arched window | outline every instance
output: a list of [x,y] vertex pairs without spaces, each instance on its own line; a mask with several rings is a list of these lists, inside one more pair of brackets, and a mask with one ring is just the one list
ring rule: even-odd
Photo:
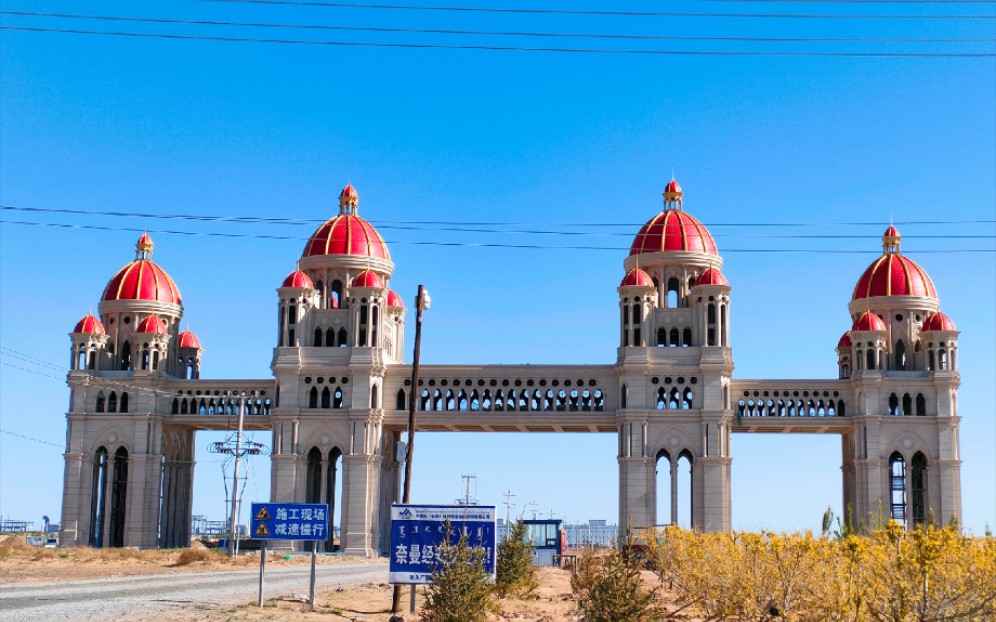
[[662,410],[667,409],[668,404],[667,403],[668,399],[667,392],[665,388],[662,387],[657,390],[656,395],[655,409]]
[[179,414],[179,401],[176,397],[172,400],[171,409],[171,414]]
[[284,339],[284,332],[286,312],[285,306],[281,305],[279,313],[280,316],[279,323],[280,328],[278,338],[278,346],[281,347],[285,346]]
[[343,283],[338,280],[333,280],[331,287],[329,305],[329,307],[337,309],[342,307]]
[[872,349],[868,349],[866,353],[866,370],[875,370],[876,368],[875,351]]
[[86,351],[86,346],[81,344],[78,349],[76,357],[74,356],[73,369],[84,369],[86,365],[87,354]]
[[924,397],[922,393],[916,395],[916,416],[926,416],[926,402]]
[[678,347],[681,341],[680,334],[678,328],[672,328],[669,335],[670,337],[669,347]]
[[319,308],[326,308],[326,301],[324,295],[324,283],[320,278],[315,284],[315,290],[318,295],[319,304]]
[[928,351],[928,366],[927,364],[928,371],[934,371],[935,367],[935,355],[933,349]]
[[621,408],[627,408],[627,387],[624,383],[621,388]]
[[948,357],[946,349],[942,347],[939,351],[938,356],[938,365],[940,370],[944,371],[948,371]]
[[338,338],[337,342],[339,347],[347,347],[347,332],[345,328],[341,328],[338,332]]
[[716,307],[714,303],[710,303],[707,308],[707,346],[713,346],[717,345],[716,330]]
[[657,347],[663,347],[667,346],[667,329],[664,327],[659,327],[657,331]]
[[320,328],[316,328],[314,332],[314,344],[313,342],[314,347],[323,347],[323,332]]
[[667,281],[666,304],[666,308],[679,308],[679,292],[680,284],[677,278],[673,277]]
[[727,337],[728,330],[727,329],[727,309],[726,305],[721,305],[720,309],[721,313],[721,320],[719,329],[721,337],[721,345],[724,347],[728,346]]
[[689,409],[693,408],[693,393],[690,388],[686,388],[682,396],[682,400],[681,409]]
[[895,370],[906,370],[906,348],[904,343],[901,339],[896,342],[895,351]]
[[130,370],[132,365],[131,356],[131,349],[130,342],[126,341],[121,345],[120,356],[120,370]]
[[889,408],[889,414],[894,416],[899,415],[899,401],[897,396],[895,393],[891,393],[888,400]]
[[838,400],[836,411],[836,416],[843,417],[846,415],[845,408],[845,404],[842,400]]
[[330,408],[331,404],[331,392],[329,388],[325,386],[321,393],[321,408],[326,409]]
[[128,393],[122,392],[120,399],[120,412],[125,413],[129,412],[129,398]]
[[905,471],[905,462],[903,456],[898,452],[894,452],[889,459],[890,483],[890,494],[891,518],[905,524],[906,516],[906,494]]
[[344,393],[341,387],[336,387],[336,388],[333,394],[333,402],[332,407],[336,409],[342,409],[344,406]]
[[693,341],[692,332],[691,328],[684,328],[682,336],[682,347],[690,347]]
[[318,391],[316,387],[312,387],[309,393],[309,408],[318,408],[318,401],[319,395]]
[[928,514],[927,509],[927,468],[928,468],[926,456],[921,452],[917,452],[913,457],[911,462],[910,493],[911,509],[912,519],[914,524],[922,524],[926,522]]
[[364,304],[360,306],[359,315],[359,329],[357,346],[362,347],[367,346],[367,332],[369,313],[368,306]]
[[124,547],[124,539],[126,516],[127,485],[128,475],[128,451],[122,447],[115,452],[111,487],[110,491],[111,497],[110,518],[108,539],[110,547]]
[[322,503],[322,452],[318,447],[314,447],[307,453],[307,464],[305,488],[305,503]]
[[112,391],[109,395],[108,399],[107,412],[113,413],[117,412],[117,397],[116,393]]
[[342,484],[339,480],[338,474],[342,466],[343,459],[341,450],[337,448],[332,448],[327,455],[325,478],[326,482],[325,501],[329,507],[328,518],[329,522],[328,537],[324,545],[326,551],[333,551],[337,545],[333,541],[336,527],[341,527],[341,514]]
[[905,416],[913,416],[912,397],[908,394],[904,394],[902,404],[903,402],[903,409],[902,414]]
[[97,394],[95,412],[100,413],[105,412],[105,397],[102,391]]
[[370,408],[375,409],[379,407],[379,387],[376,383],[371,386],[370,397]]
[[335,347],[335,335],[336,337],[335,329],[331,327],[327,329],[325,336],[325,347]]
[[93,478],[91,496],[90,536],[89,541],[91,547],[100,548],[105,544],[103,536],[106,510],[106,491],[108,474],[108,450],[102,446],[95,453],[93,465]]
[[396,396],[396,410],[407,410],[407,398],[404,389],[399,389]]

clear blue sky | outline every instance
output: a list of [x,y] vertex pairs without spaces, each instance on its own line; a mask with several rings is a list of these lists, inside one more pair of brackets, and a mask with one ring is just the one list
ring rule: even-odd
[[[904,234],[903,249],[933,276],[944,309],[962,332],[960,347],[964,519],[975,532],[996,524],[996,338],[994,237],[996,225],[996,19],[765,19],[400,11],[201,2],[147,3],[6,1],[2,9],[155,18],[377,27],[616,34],[798,38],[885,38],[886,42],[756,42],[511,37],[179,25],[2,15],[3,26],[304,40],[694,51],[970,52],[990,57],[902,57],[658,55],[394,48],[138,38],[0,30],[0,203],[6,206],[175,214],[326,219],[337,211],[336,193],[350,179],[361,195],[360,214],[378,226],[397,266],[392,285],[408,301],[423,282],[434,298],[424,323],[423,363],[612,363],[617,343],[617,287],[630,238],[661,206],[660,194],[673,169],[685,190],[685,208],[712,229],[733,288],[732,335],[737,378],[834,378],[837,340],[849,324],[847,305],[855,280],[881,250],[879,237],[891,217]],[[185,319],[205,346],[205,377],[268,378],[276,319],[276,286],[293,267],[314,225],[249,225],[4,211],[0,228],[0,462],[0,514],[35,521],[60,513],[67,391],[61,371],[17,358],[20,353],[61,366],[68,362],[68,331],[98,301],[106,281],[133,256],[135,232],[148,227],[156,243],[155,260],[174,277],[184,297]],[[617,519],[616,443],[611,435],[420,435],[413,494],[418,502],[448,502],[462,494],[461,474],[476,473],[479,500],[497,504],[510,488],[519,513],[533,499],[544,515]],[[734,525],[739,528],[816,528],[828,504],[840,511],[839,437],[734,437]],[[549,2],[542,7],[714,13],[992,14],[992,5],[930,5],[691,2]],[[203,448],[218,436],[200,434],[194,512],[220,520],[225,514],[220,465]],[[399,221],[530,223],[513,229],[581,231],[579,236],[398,229]],[[246,500],[268,497],[269,473],[263,460],[255,462]],[[424,242],[603,247],[609,250],[443,246]],[[284,240],[166,234],[159,230],[286,236]],[[897,38],[982,38],[982,43],[896,42]],[[119,230],[27,226],[10,221],[86,224]]]

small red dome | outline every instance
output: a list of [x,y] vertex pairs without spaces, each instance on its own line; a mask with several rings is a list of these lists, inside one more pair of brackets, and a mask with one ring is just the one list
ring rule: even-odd
[[355,188],[351,183],[347,183],[347,184],[342,190],[339,196],[340,199],[358,199],[358,194]]
[[352,286],[355,287],[383,287],[384,285],[382,278],[374,272],[370,270],[364,270],[353,279]]
[[894,226],[890,225],[884,233],[882,238],[901,238],[901,234],[899,232]]
[[852,345],[852,341],[849,335],[849,331],[843,334],[839,341],[837,345],[837,349],[850,348]]
[[387,299],[387,306],[390,308],[406,308],[400,295],[392,290],[388,292]]
[[852,327],[851,331],[885,331],[888,329],[882,319],[870,311],[866,311],[855,321]]
[[147,233],[143,233],[143,235],[137,240],[136,247],[141,251],[150,251],[154,248],[154,244],[151,238]]
[[91,313],[89,313],[77,323],[74,329],[73,333],[90,334],[97,334],[101,335],[105,334],[105,330],[100,320]]
[[704,285],[719,285],[730,286],[726,278],[718,269],[712,268],[706,268],[698,277],[695,282],[695,286]]
[[283,282],[282,287],[315,289],[310,277],[300,270],[295,270],[286,277]]
[[638,268],[634,268],[628,272],[620,283],[620,287],[634,286],[649,287],[653,287],[654,285],[653,280],[649,274],[643,270]]
[[149,314],[137,325],[136,330],[137,333],[143,333],[164,334],[168,333],[166,327],[162,320],[155,314]]
[[194,333],[188,329],[186,329],[178,334],[180,348],[188,348],[201,349],[200,341]]
[[942,312],[936,312],[927,318],[923,324],[921,330],[926,331],[955,331],[957,330],[953,321]]
[[666,193],[679,194],[683,193],[680,184],[676,180],[672,179],[666,186],[664,192]]
[[653,253],[665,251],[682,251],[697,252],[718,255],[717,247],[709,231],[696,219],[683,211],[676,209],[668,209],[656,215],[643,226],[635,238],[630,250],[630,256],[645,253]]

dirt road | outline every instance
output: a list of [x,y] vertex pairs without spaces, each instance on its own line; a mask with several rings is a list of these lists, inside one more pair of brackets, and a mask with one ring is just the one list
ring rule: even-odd
[[[70,581],[0,584],[0,621],[26,621],[33,620],[60,621],[101,619],[162,621],[181,611],[187,614],[202,608],[216,609],[223,605],[243,605],[256,601],[258,586],[258,569],[170,574],[150,574],[111,578]],[[365,563],[317,566],[316,591],[320,592],[363,583],[387,581],[387,564]],[[267,569],[264,598],[295,593],[307,596],[309,585],[309,566],[301,566]]]

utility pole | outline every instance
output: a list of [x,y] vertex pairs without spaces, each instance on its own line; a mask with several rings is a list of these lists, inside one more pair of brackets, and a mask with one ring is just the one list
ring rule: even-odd
[[538,507],[538,503],[534,500],[530,502],[529,501],[530,510],[532,514],[532,519],[535,520],[537,519],[538,512],[536,508]]
[[506,509],[506,517],[505,521],[506,529],[505,534],[506,540],[509,536],[511,531],[510,520],[510,511],[512,507],[516,507],[511,502],[511,497],[515,496],[509,489],[504,495],[506,499],[505,501]]
[[[409,403],[408,432],[406,451],[402,501],[405,505],[410,503],[413,452],[415,431],[416,430],[415,419],[416,404],[421,394],[418,387],[422,318],[422,312],[429,308],[431,300],[423,284],[419,284],[415,303],[416,311],[415,337]],[[404,622],[404,617],[400,614],[401,584],[396,584],[393,589],[391,622]]]
[[244,419],[245,401],[245,391],[240,392],[238,424],[234,457],[232,499],[231,515],[230,524],[228,546],[228,553],[231,558],[237,556],[238,504],[238,477]]
[[[466,481],[466,490],[464,499],[462,500],[462,504],[466,506],[473,505],[471,504],[477,505],[477,498],[472,499],[470,495],[470,482],[472,479],[476,481],[476,475],[471,474],[469,475],[465,474],[460,476]],[[461,503],[461,500],[458,500],[458,503]]]

